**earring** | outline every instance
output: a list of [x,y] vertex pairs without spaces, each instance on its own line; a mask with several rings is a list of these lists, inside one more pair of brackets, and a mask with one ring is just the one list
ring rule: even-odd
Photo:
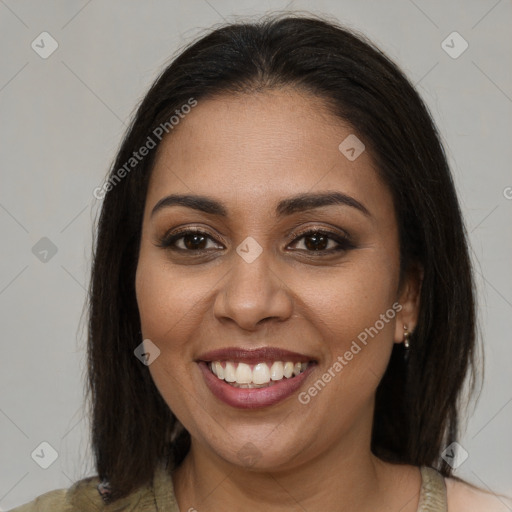
[[410,344],[409,340],[410,334],[408,331],[408,328],[406,324],[404,324],[404,345],[405,349],[409,349],[410,348]]

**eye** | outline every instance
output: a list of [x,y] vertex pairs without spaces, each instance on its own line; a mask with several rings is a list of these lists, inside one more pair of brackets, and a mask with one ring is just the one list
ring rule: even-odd
[[219,246],[214,243],[212,244],[209,242],[214,242],[214,239],[206,233],[198,230],[184,229],[166,236],[160,241],[159,246],[164,248],[168,248],[173,250],[193,252],[193,251],[198,252],[219,248],[224,248],[223,246]]
[[291,245],[295,245],[294,249],[297,249],[308,252],[329,253],[346,250],[353,248],[354,246],[347,236],[323,230],[314,229],[303,233],[293,241]]
[[[354,248],[353,244],[348,237],[341,234],[319,229],[311,229],[297,236],[288,247],[309,253],[328,254]],[[226,248],[207,233],[199,230],[187,228],[167,235],[158,243],[160,247],[176,251],[201,253],[215,249],[222,249]]]

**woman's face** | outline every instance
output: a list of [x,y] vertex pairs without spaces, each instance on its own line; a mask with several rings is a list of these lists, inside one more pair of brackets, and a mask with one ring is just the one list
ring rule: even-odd
[[362,444],[369,447],[375,391],[388,363],[393,343],[403,341],[403,323],[413,330],[416,316],[415,283],[408,279],[399,288],[399,240],[391,193],[376,174],[370,154],[353,137],[352,129],[328,112],[320,99],[292,90],[220,97],[199,102],[161,144],[147,192],[136,284],[143,338],[151,340],[161,352],[148,368],[164,400],[193,437],[193,449],[216,461],[263,469],[288,469],[327,452],[347,455]]

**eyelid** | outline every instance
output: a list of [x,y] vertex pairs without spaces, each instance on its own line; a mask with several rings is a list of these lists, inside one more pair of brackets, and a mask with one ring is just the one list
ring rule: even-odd
[[[351,249],[355,247],[354,243],[349,233],[340,228],[335,229],[324,226],[311,226],[311,225],[297,231],[293,229],[289,230],[286,237],[291,239],[286,243],[286,249],[292,243],[297,243],[306,236],[312,234],[322,234],[337,244],[337,248],[326,249],[315,251],[311,251],[297,250],[300,252],[305,252],[313,254],[331,254],[339,251]],[[197,255],[212,252],[212,249],[200,249],[194,250],[179,248],[175,246],[176,242],[188,234],[196,233],[204,236],[214,243],[226,246],[227,244],[223,241],[221,236],[211,234],[208,229],[203,228],[199,226],[185,226],[168,230],[164,236],[158,240],[156,245],[162,248],[184,253],[191,253]],[[221,241],[217,240],[221,237]]]
[[340,228],[332,228],[320,225],[311,225],[297,231],[296,232],[296,228],[288,231],[287,237],[293,236],[290,241],[294,241],[299,238],[312,232],[317,233],[321,233],[332,236],[342,238],[348,241],[352,241],[351,235],[346,231]]
[[292,239],[288,242],[287,247],[291,244],[298,244],[303,239],[309,235],[316,234],[320,234],[325,236],[330,240],[335,242],[337,246],[333,248],[314,251],[313,250],[309,251],[302,249],[297,249],[298,252],[306,254],[309,257],[314,257],[315,254],[325,256],[325,257],[350,250],[355,248],[356,246],[349,234],[343,230],[339,230],[342,232],[337,232],[332,229],[324,227],[309,227],[295,234]]
[[215,243],[217,244],[228,245],[222,240],[222,236],[218,235],[213,235],[208,229],[196,226],[190,227],[173,228],[167,231],[162,237],[158,239],[156,245],[165,249],[174,249],[177,251],[202,253],[200,252],[209,252],[211,249],[204,249],[194,251],[173,247],[173,244],[178,240],[189,234],[198,233],[196,234],[204,235]]

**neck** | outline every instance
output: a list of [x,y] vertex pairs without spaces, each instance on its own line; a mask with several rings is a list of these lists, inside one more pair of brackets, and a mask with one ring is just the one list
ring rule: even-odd
[[[265,470],[241,468],[219,457],[192,440],[191,450],[183,462],[173,475],[174,487],[180,510],[264,510],[274,512],[305,510],[338,510],[346,512],[362,512],[384,509],[386,504],[405,503],[396,495],[397,487],[405,487],[409,496],[416,489],[411,483],[410,466],[407,485],[403,470],[399,475],[392,465],[383,462],[372,454],[370,448],[371,431],[354,429],[335,446],[331,446],[300,464],[280,470]],[[402,512],[415,511],[414,500]]]

